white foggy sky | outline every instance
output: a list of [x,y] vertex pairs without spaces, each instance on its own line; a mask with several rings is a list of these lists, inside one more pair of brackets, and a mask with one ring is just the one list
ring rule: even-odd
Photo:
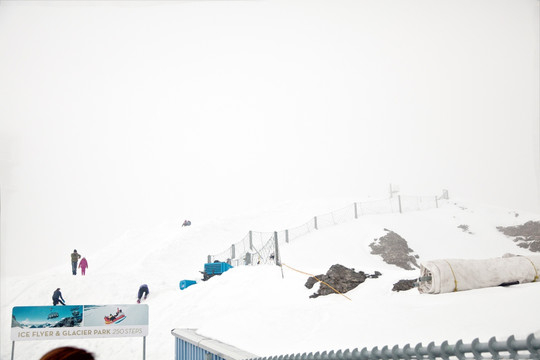
[[213,217],[229,208],[243,210],[280,200],[337,196],[355,199],[386,196],[388,183],[397,183],[404,194],[435,195],[448,188],[450,195],[517,209],[540,211],[539,90],[539,0],[400,1],[396,0],[348,1],[339,0],[221,1],[109,2],[2,1],[0,5],[0,149],[2,273],[12,271],[21,259],[47,267],[65,260],[73,248],[90,251],[130,229],[153,224],[165,218]]

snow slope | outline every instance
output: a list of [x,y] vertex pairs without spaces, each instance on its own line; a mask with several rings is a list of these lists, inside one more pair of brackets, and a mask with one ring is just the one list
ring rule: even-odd
[[[174,339],[170,332],[174,328],[196,328],[200,334],[214,338],[260,356],[349,348],[464,340],[470,341],[477,337],[484,342],[493,336],[503,339],[512,334],[521,339],[532,332],[540,337],[540,284],[534,283],[437,295],[420,295],[416,289],[397,293],[391,291],[392,285],[400,279],[418,278],[419,270],[408,271],[384,263],[379,256],[370,255],[369,243],[386,234],[385,227],[401,235],[420,258],[419,262],[442,258],[488,258],[510,253],[527,255],[529,251],[516,246],[513,241],[496,230],[496,226],[509,226],[540,219],[540,214],[516,213],[506,209],[450,202],[437,209],[400,214],[372,215],[313,232],[281,247],[283,270],[275,266],[236,267],[223,274],[180,291],[178,284],[181,279],[198,279],[207,255],[219,253],[242,238],[248,230],[269,231],[300,225],[314,215],[338,209],[339,200],[332,199],[314,204],[286,204],[276,209],[228,219],[195,220],[191,227],[181,227],[178,219],[166,221],[158,227],[130,231],[99,253],[85,253],[83,243],[77,249],[90,262],[86,276],[72,276],[69,261],[70,249],[66,249],[66,263],[60,267],[36,270],[33,276],[2,278],[1,337],[1,359],[11,359],[10,323],[12,306],[49,305],[53,290],[60,287],[68,304],[129,304],[135,302],[138,285],[148,283],[151,293],[147,301],[150,308],[149,335],[146,342],[148,359],[174,359]],[[36,359],[52,348],[64,345],[80,346],[94,352],[99,360],[140,358],[142,354],[142,338],[101,339],[16,342],[14,359]],[[315,290],[303,287],[308,277],[302,273],[321,274],[337,263],[369,273],[378,270],[383,274],[379,279],[370,279],[345,295],[351,300],[337,294],[313,299],[308,298]],[[470,234],[457,227],[468,224]]]

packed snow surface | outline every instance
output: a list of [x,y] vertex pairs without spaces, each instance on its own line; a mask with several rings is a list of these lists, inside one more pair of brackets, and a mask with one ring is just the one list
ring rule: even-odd
[[[174,359],[174,340],[171,329],[196,328],[198,333],[260,356],[396,345],[462,340],[467,343],[476,338],[485,341],[494,336],[501,340],[513,335],[519,339],[533,333],[540,337],[540,283],[529,283],[506,287],[496,287],[436,295],[420,294],[416,289],[400,292],[391,291],[393,284],[402,279],[413,279],[419,277],[419,270],[408,271],[383,262],[381,257],[370,254],[369,244],[391,230],[403,237],[421,262],[436,259],[482,259],[502,256],[507,253],[523,255],[532,254],[498,231],[496,227],[522,224],[529,220],[540,220],[540,215],[464,203],[446,202],[436,209],[397,214],[370,215],[312,232],[280,247],[283,267],[269,265],[236,267],[203,283],[201,274],[208,255],[218,254],[244,237],[249,230],[264,231],[281,230],[303,224],[315,215],[337,209],[335,200],[324,203],[296,205],[286,204],[273,210],[225,219],[192,219],[193,226],[181,227],[182,219],[167,220],[155,228],[131,230],[98,253],[85,253],[85,244],[77,244],[78,251],[88,259],[89,267],[85,276],[71,274],[70,254],[73,249],[65,249],[66,263],[52,269],[36,269],[34,276],[2,278],[1,360],[11,358],[10,320],[13,306],[50,306],[53,291],[60,286],[68,305],[135,304],[139,284],[149,284],[149,333],[146,339],[146,359]],[[37,359],[53,347],[70,345],[84,348],[94,353],[97,359],[131,360],[142,357],[143,339],[135,338],[100,338],[77,340],[22,341],[15,344],[15,359]],[[339,264],[369,273],[380,271],[383,275],[377,279],[368,279],[344,297],[339,294],[308,298],[316,289],[308,289],[304,286],[309,274],[324,274],[332,264]],[[178,284],[183,278],[200,282],[181,291]],[[459,225],[469,225],[465,232]]]

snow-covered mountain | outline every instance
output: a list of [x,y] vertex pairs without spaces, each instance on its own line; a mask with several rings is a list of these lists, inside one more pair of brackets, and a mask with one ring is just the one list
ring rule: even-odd
[[[99,252],[87,254],[82,243],[76,248],[90,262],[86,276],[72,276],[69,255],[73,249],[66,249],[66,265],[49,269],[36,269],[33,276],[2,278],[1,338],[1,360],[9,359],[11,350],[10,329],[12,307],[50,305],[53,290],[60,287],[68,304],[134,304],[139,285],[145,282],[150,288],[150,295],[146,302],[150,308],[149,333],[146,343],[148,359],[174,359],[172,328],[195,328],[200,333],[261,356],[291,353],[424,342],[487,340],[491,337],[505,338],[511,335],[522,338],[533,332],[540,337],[540,283],[530,283],[507,287],[497,287],[437,295],[420,294],[416,289],[399,292],[391,291],[393,284],[402,279],[412,279],[419,276],[419,270],[406,270],[385,263],[380,256],[372,255],[370,244],[391,230],[405,239],[418,258],[418,262],[447,258],[479,259],[499,257],[507,253],[526,255],[531,253],[497,230],[497,226],[513,226],[540,219],[540,215],[453,201],[442,203],[441,208],[400,214],[368,215],[344,223],[312,232],[281,247],[282,268],[270,265],[238,267],[181,291],[178,282],[184,279],[199,279],[208,255],[220,252],[239,240],[250,230],[271,231],[299,225],[315,215],[337,209],[336,200],[316,204],[286,204],[278,208],[228,219],[193,220],[193,226],[181,227],[178,219],[165,221],[158,227],[130,231]],[[132,360],[142,355],[142,338],[112,338],[104,339],[16,342],[15,359],[37,359],[49,349],[64,345],[83,347],[95,353],[98,359]],[[370,273],[378,270],[383,275],[376,279],[369,279],[347,294],[348,299],[338,294],[309,299],[314,290],[304,286],[309,274],[323,274],[335,263]],[[21,266],[32,266],[21,259]]]

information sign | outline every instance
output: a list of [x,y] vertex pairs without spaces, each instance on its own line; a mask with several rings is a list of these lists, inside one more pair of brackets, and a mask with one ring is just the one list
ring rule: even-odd
[[71,339],[105,337],[145,337],[148,333],[148,305],[144,304],[122,305],[78,305],[56,306],[26,306],[14,307],[12,313],[11,336],[12,341],[41,340]]

